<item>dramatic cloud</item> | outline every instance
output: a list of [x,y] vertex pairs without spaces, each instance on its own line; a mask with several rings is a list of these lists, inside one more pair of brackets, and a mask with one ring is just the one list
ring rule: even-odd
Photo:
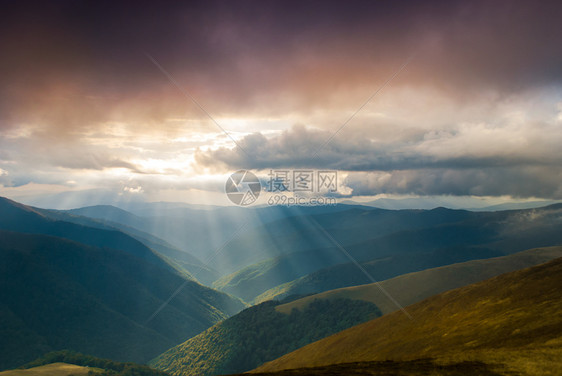
[[[22,1],[5,3],[0,31],[0,161],[0,186],[15,187],[31,184],[57,184],[74,189],[110,185],[139,194],[171,186],[201,189],[195,181],[206,174],[240,168],[310,167],[349,170],[349,185],[356,194],[398,193],[480,195],[511,194],[515,196],[558,197],[562,114],[562,56],[560,27],[562,2],[498,1],[351,2],[249,1],[217,1],[158,3],[145,1],[135,2],[60,1],[55,3]],[[411,62],[360,111],[330,143],[322,145],[407,60]],[[122,183],[134,179],[147,179],[142,189]],[[162,72],[150,59],[154,58],[166,72]],[[234,148],[233,137],[245,151]]]
[[430,131],[422,137],[415,137],[397,142],[377,142],[361,137],[337,137],[326,143],[330,138],[330,132],[310,131],[303,127],[297,127],[269,139],[258,133],[247,136],[239,142],[240,147],[203,151],[197,151],[195,158],[200,165],[219,171],[237,170],[243,168],[260,170],[280,168],[326,168],[356,172],[349,175],[346,185],[353,190],[352,195],[374,195],[383,193],[427,195],[457,195],[498,196],[562,198],[562,150],[557,146],[562,144],[562,135],[557,124],[535,124],[529,128],[511,127],[499,127],[483,124],[461,124],[456,129],[443,133]]

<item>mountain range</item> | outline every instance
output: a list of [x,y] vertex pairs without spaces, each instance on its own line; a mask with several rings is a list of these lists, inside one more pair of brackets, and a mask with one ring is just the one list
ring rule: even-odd
[[[558,204],[540,208],[490,212],[476,212],[438,208],[430,210],[386,210],[356,205],[340,205],[314,208],[300,207],[287,208],[259,207],[248,210],[232,207],[212,207],[206,210],[158,203],[153,205],[133,206],[137,214],[109,206],[97,206],[70,210],[67,214],[86,216],[135,235],[133,230],[143,232],[137,238],[164,237],[167,248],[158,250],[188,274],[212,287],[236,296],[249,303],[282,298],[288,296],[314,293],[372,282],[367,276],[357,272],[356,261],[376,280],[384,280],[403,274],[469,260],[496,257],[534,247],[562,244],[562,235],[558,230],[557,223],[562,215],[562,206]],[[190,255],[188,238],[198,239],[198,249],[220,250],[207,265],[181,256]],[[194,258],[207,259],[210,254],[199,251]],[[213,228],[222,228],[217,237]],[[343,247],[349,255],[345,254],[339,247]]]
[[[248,371],[300,348],[383,314],[380,320],[407,311],[428,299],[480,281],[562,256],[562,234],[559,230],[562,219],[562,205],[558,204],[538,208],[490,212],[479,212],[438,208],[430,210],[387,210],[357,205],[306,207],[205,208],[162,203],[134,205],[128,210],[102,205],[62,211],[35,208],[0,198],[0,336],[1,340],[0,369],[15,367],[53,350],[69,349],[115,360],[145,362],[173,374],[209,375]],[[423,354],[392,359],[393,364],[381,365],[382,358],[349,359],[367,370],[377,361],[377,367],[424,367],[429,370],[445,363],[438,350],[422,360]],[[446,359],[448,369],[465,366],[473,360],[455,356]],[[484,372],[494,372],[491,358],[478,358]],[[354,366],[338,362],[322,365],[353,372]]]
[[173,346],[238,312],[245,307],[239,300],[190,280],[156,253],[139,241],[115,229],[101,229],[63,221],[50,217],[42,211],[0,198],[0,276],[2,288],[0,292],[0,339],[2,350],[0,354],[0,369],[16,366],[34,359],[47,351],[67,348],[117,360],[144,362]]
[[[559,230],[559,223],[562,217],[562,206],[558,204],[538,209],[532,209],[496,212],[473,212],[440,208],[431,210],[401,211],[355,208],[332,215],[328,213],[283,219],[266,225],[259,231],[268,233],[270,244],[266,251],[276,256],[247,266],[214,282],[213,287],[240,297],[249,302],[257,302],[294,295],[315,293],[337,288],[370,283],[371,279],[358,271],[356,261],[376,280],[383,280],[407,273],[469,260],[496,257],[535,247],[562,244],[562,234]],[[232,247],[228,248],[229,259],[249,259],[252,252],[263,254],[253,245],[239,248],[238,244],[252,244],[244,233]]]

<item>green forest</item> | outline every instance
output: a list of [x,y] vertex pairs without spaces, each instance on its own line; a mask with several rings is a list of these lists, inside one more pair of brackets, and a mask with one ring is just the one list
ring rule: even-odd
[[332,300],[316,300],[303,310],[293,309],[289,315],[274,310],[276,306],[283,302],[269,301],[247,309],[235,316],[216,325],[199,335],[172,349],[149,363],[153,366],[176,375],[200,375],[223,374],[248,371],[264,363],[301,347],[350,327],[380,316],[380,311],[373,303],[346,299],[336,299]]

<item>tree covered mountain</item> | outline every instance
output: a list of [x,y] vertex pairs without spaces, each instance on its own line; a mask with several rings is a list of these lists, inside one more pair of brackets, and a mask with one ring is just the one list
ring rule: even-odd
[[274,308],[280,303],[271,301],[249,308],[230,318],[210,328],[204,332],[169,350],[150,362],[151,366],[177,376],[181,375],[206,376],[248,371],[267,361],[278,357],[300,347],[380,315],[378,308],[372,303],[355,300],[336,299],[328,301],[314,301],[303,310],[295,309],[287,314],[278,312]]
[[166,241],[145,230],[151,228],[150,222],[145,218],[140,217],[121,209],[108,205],[102,205],[66,211],[38,209],[33,209],[49,218],[61,221],[73,223],[89,227],[108,230],[117,230],[131,236],[156,252],[171,265],[179,271],[192,279],[199,281],[204,284],[209,285],[218,278],[217,272],[205,264],[200,260],[186,250],[182,250],[178,248]]
[[[245,306],[240,300],[186,279],[158,255],[138,241],[118,231],[93,228],[48,218],[32,208],[6,200],[0,200],[0,227],[11,231],[0,230],[0,343],[0,369],[19,365],[35,358],[47,351],[67,348],[117,360],[144,362],[173,346],[240,311]],[[147,320],[165,303],[167,303],[151,321]]]

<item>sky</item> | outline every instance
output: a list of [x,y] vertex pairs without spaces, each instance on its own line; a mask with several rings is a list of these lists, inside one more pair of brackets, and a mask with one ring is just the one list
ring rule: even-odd
[[562,200],[562,3],[555,1],[498,1],[215,1],[153,2],[74,1],[39,2],[2,1],[0,40],[0,195],[32,203],[42,198],[76,197],[71,203],[50,202],[51,206],[80,206],[98,200],[184,201],[193,203],[228,204],[224,191],[226,177],[239,169],[253,170],[260,178],[272,170],[336,170],[338,174],[338,198],[368,200],[380,197],[442,197],[483,199],[487,202],[518,200]]

